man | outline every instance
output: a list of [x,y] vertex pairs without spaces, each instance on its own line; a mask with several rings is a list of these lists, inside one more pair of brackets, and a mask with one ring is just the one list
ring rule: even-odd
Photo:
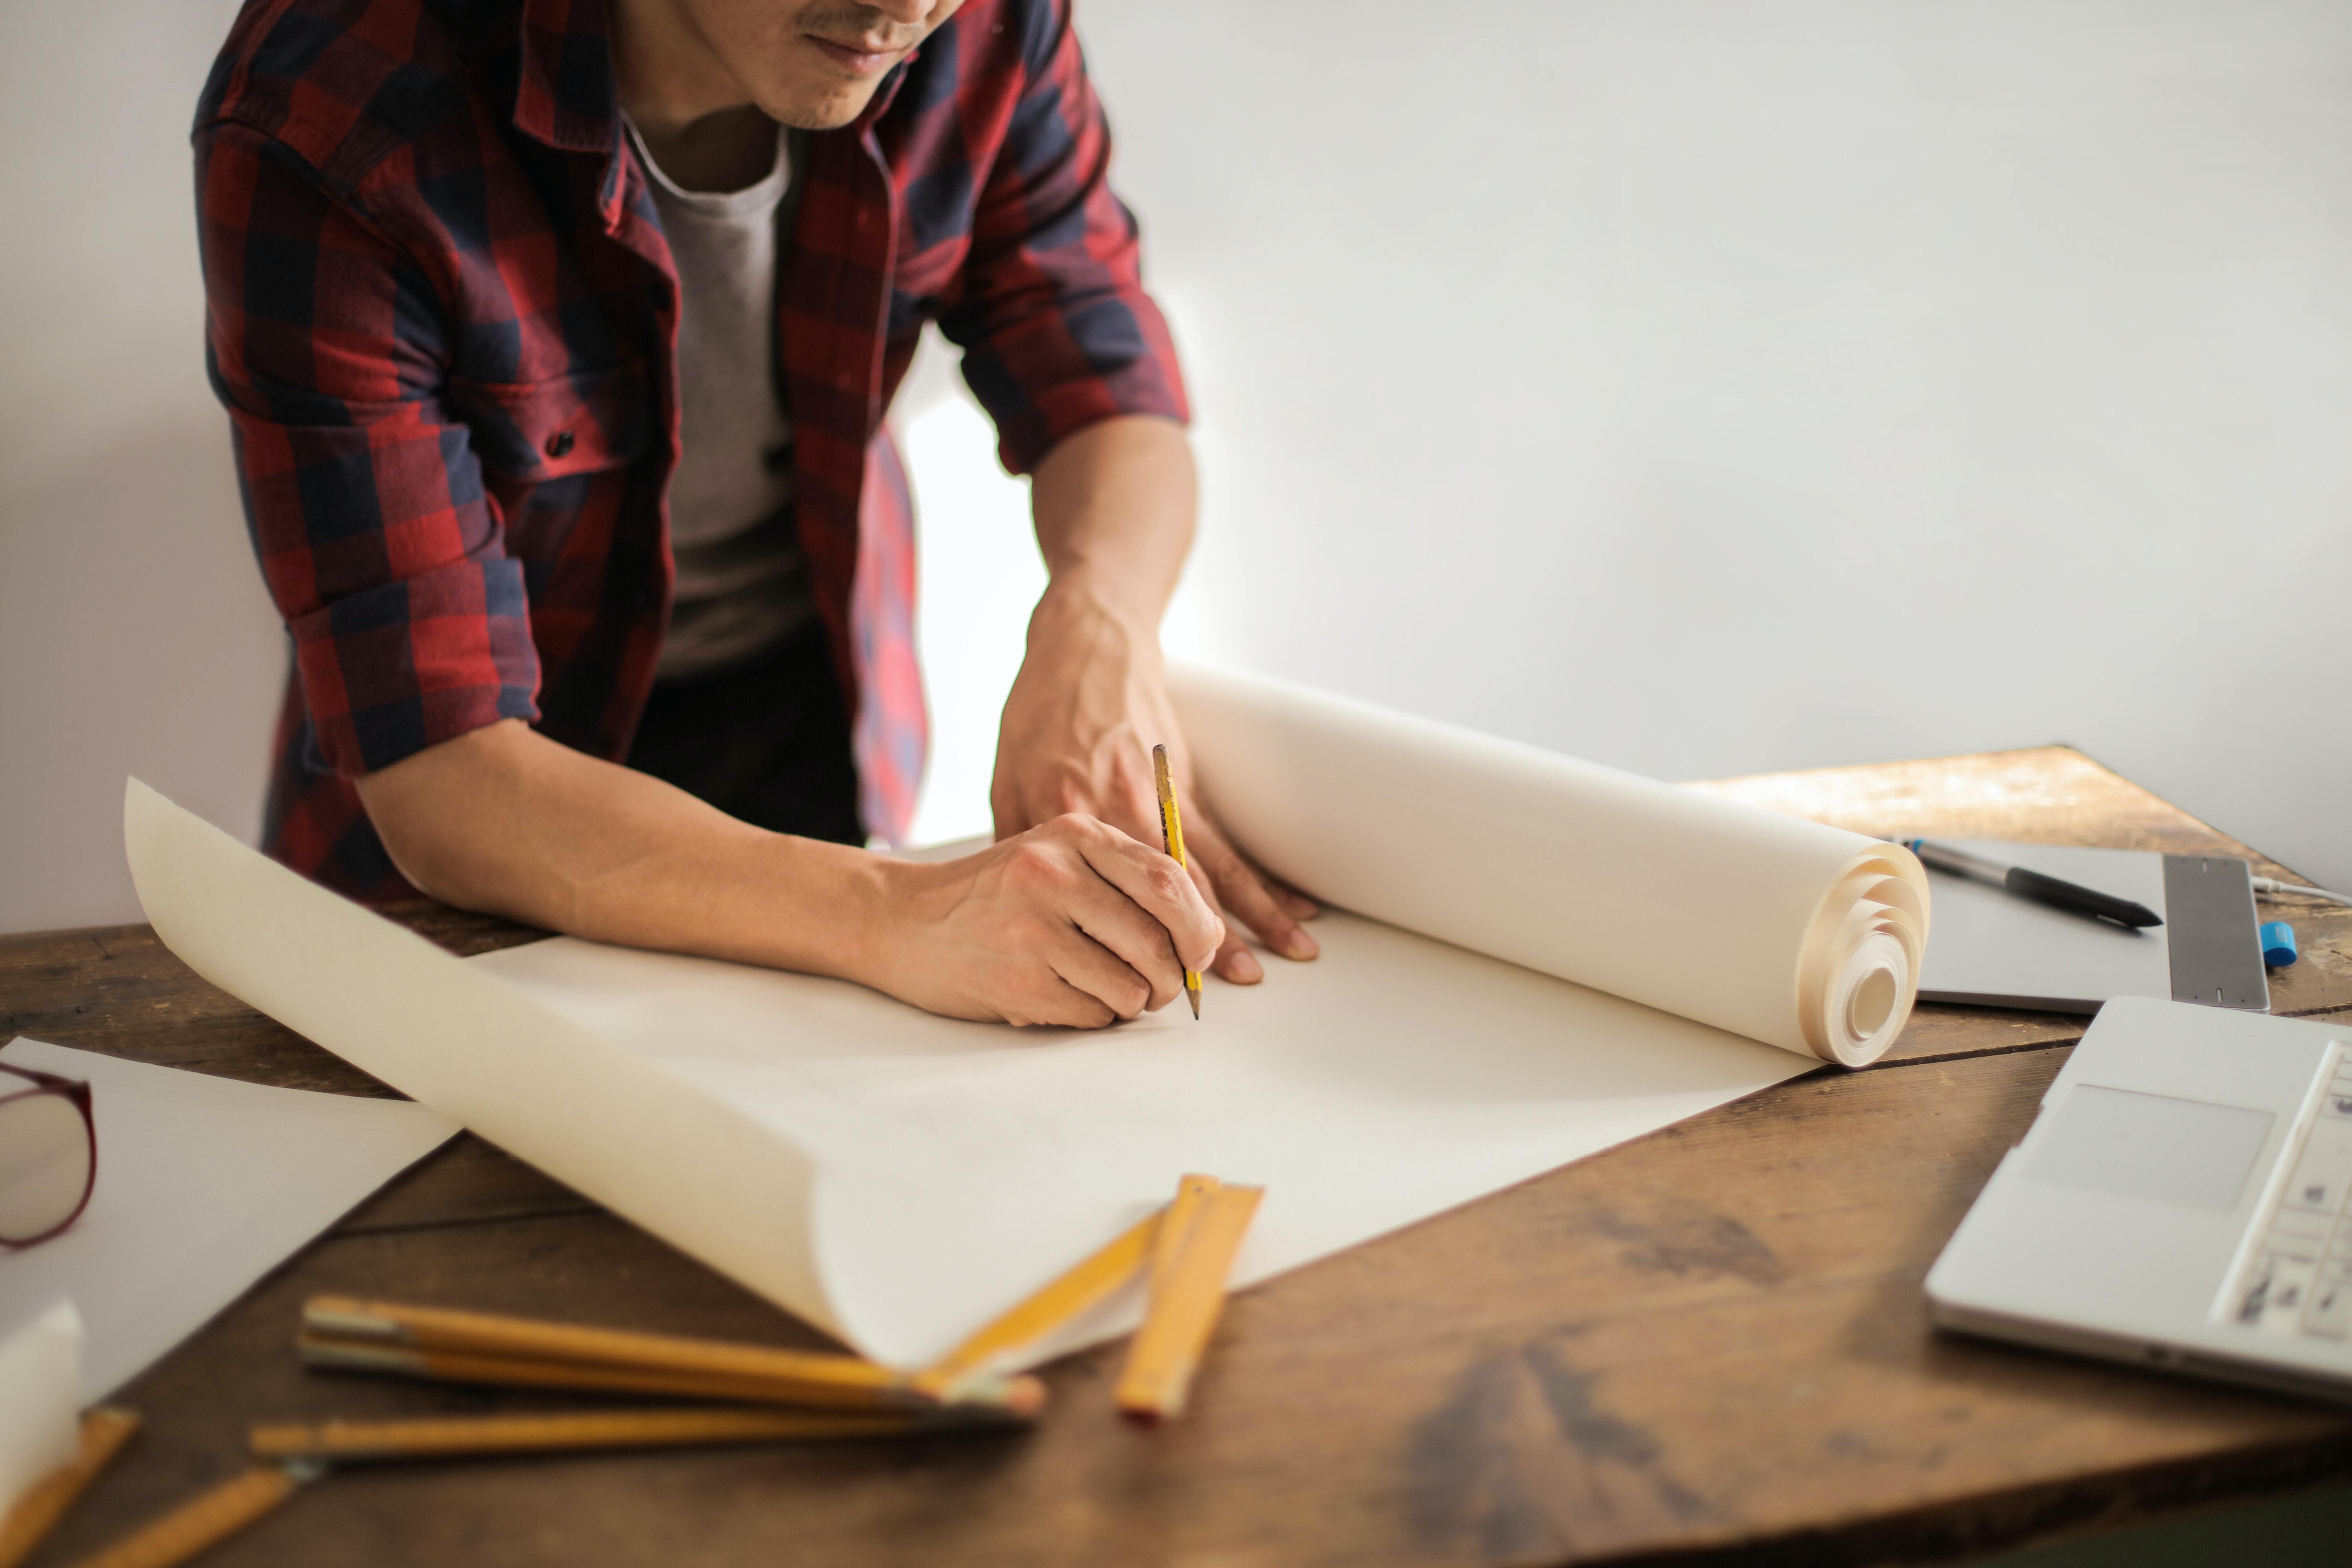
[[[1259,878],[1192,803],[1186,834],[1201,875],[1188,881],[1155,847],[1148,744],[1182,745],[1163,689],[1156,628],[1191,541],[1194,489],[1181,379],[1160,316],[1140,287],[1135,226],[1107,184],[1108,135],[1061,0],[250,0],[208,82],[195,129],[211,374],[231,416],[252,534],[296,652],[266,834],[274,854],[361,897],[415,888],[451,902],[593,938],[846,976],[946,1015],[1096,1026],[1171,1001],[1187,964],[1249,984],[1261,971],[1216,906],[1289,957],[1312,957],[1306,900]],[[1002,724],[992,848],[943,864],[906,864],[856,847],[903,829],[921,758],[922,707],[911,654],[912,545],[904,478],[880,420],[926,320],[965,347],[965,374],[997,422],[1007,467],[1028,474],[1049,580]]]

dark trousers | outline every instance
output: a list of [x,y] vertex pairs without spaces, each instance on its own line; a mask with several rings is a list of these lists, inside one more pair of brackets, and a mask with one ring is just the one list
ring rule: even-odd
[[678,786],[741,820],[778,832],[852,844],[865,844],[846,708],[821,627],[813,626],[749,664],[707,676],[656,683],[626,764]]

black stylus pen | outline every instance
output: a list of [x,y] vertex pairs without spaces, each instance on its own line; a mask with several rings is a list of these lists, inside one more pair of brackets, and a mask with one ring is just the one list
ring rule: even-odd
[[2103,918],[2134,929],[2163,925],[2161,916],[2141,904],[2020,867],[2009,866],[1954,847],[1917,838],[1900,840],[1928,867],[2005,889],[2010,893],[2093,918]]

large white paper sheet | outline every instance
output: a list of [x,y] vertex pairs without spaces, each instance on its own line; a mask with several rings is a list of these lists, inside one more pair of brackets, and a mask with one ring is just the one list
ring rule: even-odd
[[456,1122],[419,1104],[254,1085],[19,1038],[0,1051],[0,1059],[89,1082],[100,1154],[91,1202],[72,1226],[54,1239],[0,1256],[0,1328],[12,1327],[61,1298],[72,1300],[82,1319],[81,1401],[94,1404],[133,1377],[390,1179],[457,1132]]
[[[763,1121],[820,1171],[810,1227],[834,1327],[867,1353],[895,1364],[919,1365],[1167,1198],[1184,1172],[1198,1170],[1268,1187],[1235,1277],[1254,1282],[1798,1074],[1809,1065],[1795,1056],[1361,918],[1334,912],[1317,923],[1325,955],[1246,988],[1213,983],[1198,1025],[1181,1003],[1110,1031],[1029,1033],[921,1015],[856,984],[557,938],[471,959],[565,1016]],[[1133,1305],[1084,1325],[1088,1339],[1132,1327]]]
[[[1862,1061],[1882,1049],[1908,1013],[1925,929],[1925,876],[1900,848],[1307,692],[1187,671],[1176,688],[1207,791],[1244,847],[1298,884],[1390,923],[1334,911],[1318,929],[1326,955],[1307,966],[1275,962],[1262,987],[1212,986],[1202,1023],[1179,1008],[1099,1034],[1028,1032],[937,1019],[848,984],[560,939],[463,962],[273,865],[134,784],[125,804],[132,875],[159,935],[206,977],[883,1362],[920,1364],[1164,1199],[1188,1169],[1270,1188],[1237,1275],[1254,1281],[1777,1082],[1824,1059]],[[1131,1306],[1072,1331],[1097,1338],[1131,1322]]]

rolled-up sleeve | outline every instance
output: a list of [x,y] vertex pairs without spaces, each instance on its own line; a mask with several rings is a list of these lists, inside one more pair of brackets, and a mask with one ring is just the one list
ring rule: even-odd
[[1119,415],[1152,415],[1181,422],[1190,416],[1185,390],[1166,320],[1141,283],[1139,237],[1134,216],[1109,187],[1110,137],[1101,106],[1092,89],[1066,0],[1041,0],[1030,12],[1038,37],[1028,56],[1027,80],[979,197],[970,255],[940,324],[944,334],[965,350],[962,374],[998,426],[1002,461],[1013,473],[1026,473],[1058,442],[1086,426]]
[[465,426],[448,416],[440,395],[448,373],[443,313],[430,279],[396,246],[282,145],[240,124],[215,123],[197,132],[197,199],[207,306],[207,368],[228,414],[249,532],[270,594],[291,635],[300,688],[327,765],[353,777],[505,717],[536,721],[540,674],[520,563],[505,555],[502,529]]

